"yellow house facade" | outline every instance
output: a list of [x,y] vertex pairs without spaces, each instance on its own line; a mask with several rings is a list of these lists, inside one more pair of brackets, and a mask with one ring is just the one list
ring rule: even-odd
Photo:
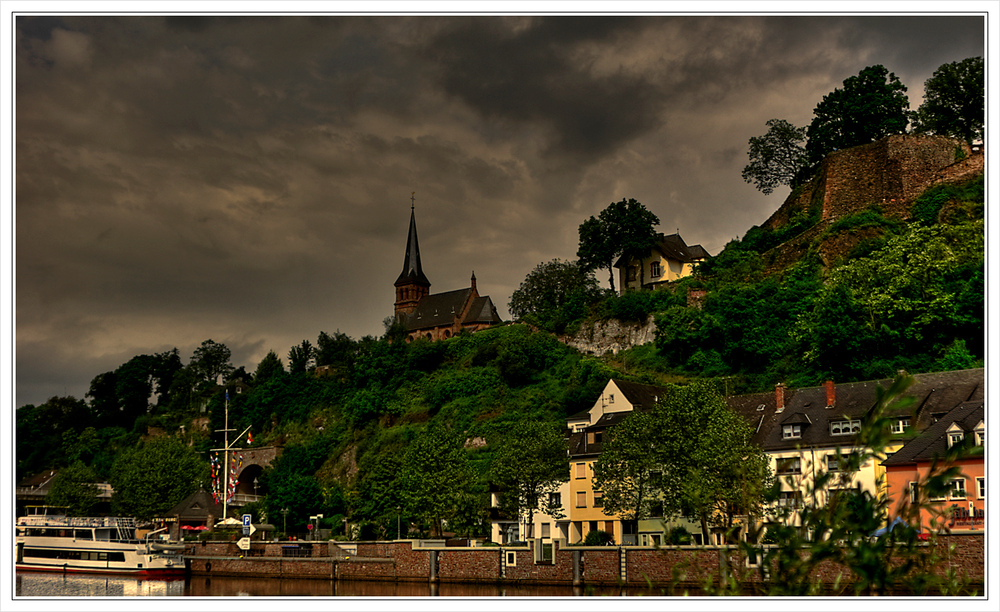
[[642,256],[624,255],[614,265],[618,270],[620,293],[644,289],[650,290],[693,274],[694,266],[710,257],[708,252],[699,245],[688,246],[678,233],[667,235],[659,234],[659,243]]

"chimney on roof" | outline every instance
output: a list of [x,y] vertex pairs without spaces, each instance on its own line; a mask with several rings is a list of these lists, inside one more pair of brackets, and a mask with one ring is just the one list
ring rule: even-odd
[[783,412],[785,405],[785,383],[779,383],[775,385],[776,401],[776,412]]
[[835,406],[836,401],[835,386],[833,380],[828,380],[825,382],[826,398],[826,408],[831,408]]
[[477,280],[474,271],[473,271],[471,279],[471,289],[473,293],[477,293]]

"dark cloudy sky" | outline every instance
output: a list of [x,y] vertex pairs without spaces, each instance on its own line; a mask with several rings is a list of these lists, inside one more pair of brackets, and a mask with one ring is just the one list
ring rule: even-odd
[[414,191],[423,267],[435,292],[467,287],[472,273],[506,318],[509,296],[538,262],[576,258],[578,224],[616,200],[635,197],[660,218],[660,231],[674,232],[714,253],[779,207],[788,190],[765,197],[741,179],[749,137],[764,133],[771,117],[806,125],[822,97],[867,66],[882,63],[907,85],[912,109],[921,103],[924,82],[940,65],[985,54],[983,16],[553,16],[107,17],[16,17],[14,35],[16,405],[43,402],[52,395],[84,396],[93,377],[141,354],[179,348],[184,362],[205,338],[229,345],[235,365],[252,370],[269,349],[285,359],[291,345],[339,330],[355,338],[381,334],[394,299],[393,284],[402,267],[411,195]]

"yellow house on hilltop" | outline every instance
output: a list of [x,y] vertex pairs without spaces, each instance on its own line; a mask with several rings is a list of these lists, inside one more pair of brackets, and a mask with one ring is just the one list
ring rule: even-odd
[[692,274],[695,265],[707,259],[710,255],[701,245],[688,246],[677,232],[669,235],[659,234],[659,242],[646,254],[641,257],[630,255],[623,255],[613,266],[619,270],[619,285],[621,293],[644,289],[654,289],[666,283],[672,282]]

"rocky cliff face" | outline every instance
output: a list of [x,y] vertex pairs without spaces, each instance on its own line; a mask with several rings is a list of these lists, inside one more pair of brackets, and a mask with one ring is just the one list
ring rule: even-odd
[[583,353],[595,355],[603,355],[609,352],[615,354],[622,350],[641,345],[654,341],[656,328],[653,318],[649,317],[644,324],[622,322],[615,320],[604,321],[583,327],[575,336],[566,336],[560,337],[561,341]]

